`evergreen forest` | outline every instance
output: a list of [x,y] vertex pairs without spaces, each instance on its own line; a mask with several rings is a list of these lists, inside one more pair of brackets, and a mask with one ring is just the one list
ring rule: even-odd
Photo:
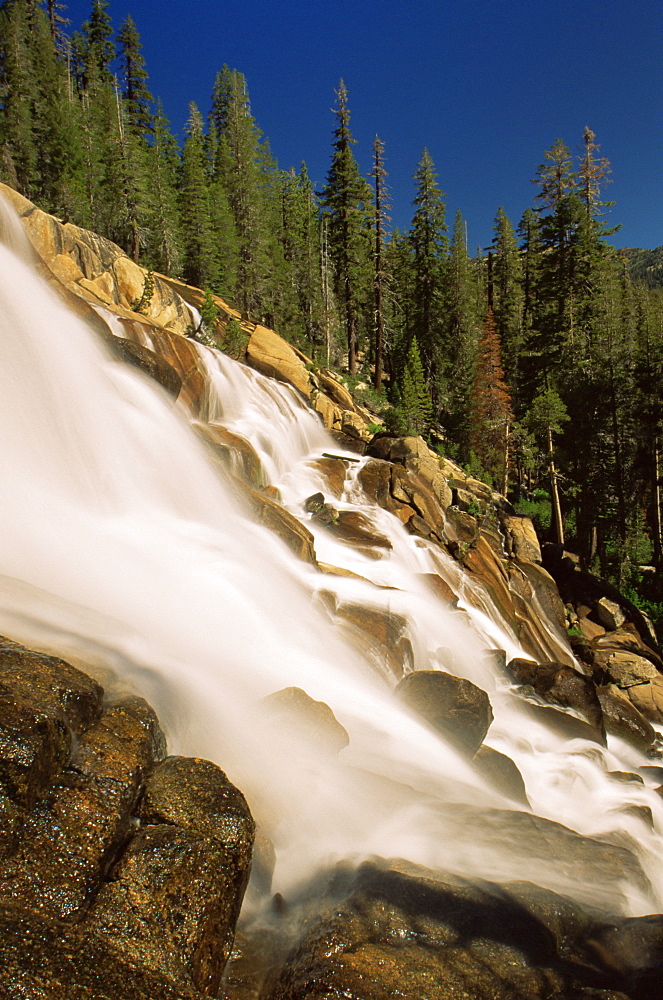
[[205,109],[191,103],[182,143],[174,136],[164,108],[152,96],[138,29],[131,16],[118,28],[111,23],[107,0],[92,0],[89,18],[79,30],[71,30],[65,4],[57,0],[4,0],[0,5],[0,179],[60,219],[93,230],[118,244],[143,267],[191,283],[232,303],[245,317],[271,326],[319,365],[341,371],[348,385],[394,434],[416,434],[509,497],[517,511],[532,517],[542,538],[565,543],[589,570],[614,583],[647,611],[662,610],[661,444],[663,435],[663,297],[660,252],[615,250],[605,196],[611,167],[590,127],[570,140],[582,150],[578,156],[558,137],[532,169],[534,199],[515,223],[497,205],[491,246],[469,253],[462,214],[448,220],[438,170],[427,149],[413,151],[413,197],[410,229],[391,228],[387,148],[375,137],[370,175],[363,177],[355,157],[348,90],[342,80],[337,84],[328,173],[321,190],[315,190],[306,168],[282,170],[252,113],[246,80],[238,70],[220,66]]

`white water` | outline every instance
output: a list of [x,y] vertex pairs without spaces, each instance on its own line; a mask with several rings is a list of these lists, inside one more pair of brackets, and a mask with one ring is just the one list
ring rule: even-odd
[[[474,611],[470,617],[446,608],[421,582],[421,572],[459,573],[440,551],[407,536],[395,518],[380,509],[362,508],[393,548],[377,561],[315,529],[319,561],[347,568],[365,580],[327,576],[296,560],[280,541],[245,517],[207,461],[206,453],[168,398],[139,374],[109,358],[84,323],[72,316],[16,253],[0,245],[0,435],[2,535],[0,547],[0,631],[20,641],[49,649],[97,672],[105,682],[138,690],[155,706],[167,730],[171,750],[213,758],[245,793],[256,817],[276,844],[278,859],[274,888],[282,892],[331,859],[379,854],[496,879],[525,878],[606,907],[646,913],[662,907],[661,840],[663,805],[650,790],[609,780],[605,773],[642,764],[633,751],[563,741],[524,715],[484,651],[497,646],[517,654],[517,643],[503,626]],[[491,816],[485,824],[474,816],[476,808],[514,808],[481,781],[469,764],[398,705],[391,695],[391,682],[343,641],[318,596],[333,591],[337,601],[363,602],[408,616],[415,668],[435,666],[454,670],[488,690],[496,717],[486,742],[514,758],[524,776],[533,811],[588,836],[614,836],[637,849],[654,889],[649,897],[633,886],[620,886],[573,855],[556,859]],[[211,382],[207,416],[253,441],[268,480],[279,487],[286,505],[301,516],[304,497],[325,487],[308,461],[335,446],[293,392],[205,349],[200,352]],[[289,732],[270,727],[258,704],[261,697],[292,684],[328,703],[350,734],[350,745],[331,760]],[[656,832],[622,811],[624,804],[646,804],[653,809]],[[362,499],[351,476],[340,508]]]

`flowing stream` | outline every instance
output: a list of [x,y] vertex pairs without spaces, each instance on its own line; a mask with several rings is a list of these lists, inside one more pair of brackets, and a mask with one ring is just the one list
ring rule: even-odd
[[[246,516],[181,412],[158,387],[109,355],[85,323],[71,314],[35,272],[13,218],[7,214],[0,254],[0,433],[2,536],[0,548],[0,632],[29,645],[57,653],[98,676],[108,688],[137,690],[155,707],[168,735],[170,751],[207,757],[217,762],[246,795],[255,817],[276,845],[274,889],[283,893],[333,859],[380,855],[497,880],[526,879],[606,908],[639,914],[663,909],[663,804],[650,788],[610,780],[607,771],[626,771],[646,761],[614,740],[607,751],[581,740],[565,741],[527,715],[486,650],[502,648],[509,658],[521,652],[507,624],[461,600],[461,611],[449,608],[422,583],[422,573],[439,573],[463,594],[459,567],[439,549],[408,535],[395,517],[369,504],[350,471],[339,509],[359,508],[391,545],[379,560],[341,542],[309,521],[302,501],[325,486],[311,460],[338,449],[294,392],[206,348],[199,348],[209,383],[205,417],[250,440],[261,460],[266,481],[279,488],[285,506],[314,532],[318,560],[357,576],[327,575],[296,559],[279,539]],[[522,822],[525,811],[487,785],[465,760],[396,701],[388,673],[355,650],[329,608],[347,601],[405,616],[416,669],[440,667],[468,678],[488,692],[496,716],[485,742],[513,758],[523,774],[533,815],[565,825],[576,834],[560,848]],[[291,684],[329,705],[350,736],[349,746],[334,758],[288,727],[271,725],[260,699]],[[597,865],[585,848],[591,836],[636,852],[649,881],[624,881]],[[644,805],[654,813],[653,830],[630,808]]]

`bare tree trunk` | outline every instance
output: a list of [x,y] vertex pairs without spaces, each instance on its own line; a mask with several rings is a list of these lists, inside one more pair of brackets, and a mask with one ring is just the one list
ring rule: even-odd
[[555,527],[556,540],[562,545],[564,542],[564,525],[561,510],[558,488],[558,479],[555,467],[552,436],[552,430],[549,425],[547,430],[549,471],[551,492],[551,498]]
[[662,559],[663,549],[663,535],[661,515],[661,496],[660,473],[660,452],[658,435],[656,435],[654,442],[654,554],[655,566],[660,567]]

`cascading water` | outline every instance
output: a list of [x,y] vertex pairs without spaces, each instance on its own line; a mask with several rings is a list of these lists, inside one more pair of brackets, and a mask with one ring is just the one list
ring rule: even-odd
[[[605,773],[642,763],[626,748],[563,741],[524,713],[484,650],[498,646],[514,656],[520,650],[504,626],[467,607],[471,618],[449,609],[422,584],[422,572],[458,573],[434,547],[408,536],[394,517],[368,504],[350,475],[340,508],[357,504],[391,545],[381,560],[370,559],[312,525],[319,560],[356,573],[355,578],[326,575],[295,559],[280,541],[246,517],[209,463],[204,448],[159,387],[109,357],[83,322],[73,316],[16,253],[0,245],[0,381],[3,537],[0,552],[0,631],[26,644],[56,652],[117,685],[128,684],[152,702],[168,732],[171,750],[213,758],[246,794],[255,816],[275,843],[278,858],[274,887],[283,892],[330,859],[378,854],[492,879],[528,879],[591,903],[636,913],[663,908],[661,875],[663,805],[649,789],[612,782]],[[456,670],[489,692],[495,715],[488,742],[513,758],[523,774],[534,814],[563,823],[582,836],[600,836],[636,849],[652,886],[624,886],[586,860],[581,837],[572,838],[567,857],[546,857],[544,840],[515,835],[508,819],[514,806],[481,780],[470,765],[393,699],[388,681],[341,637],[315,595],[322,592],[402,614],[408,622],[415,668],[435,666]],[[201,347],[210,385],[206,416],[250,440],[260,455],[267,480],[279,487],[285,506],[302,517],[302,499],[324,486],[309,460],[334,447],[314,416],[290,390]],[[333,759],[321,753],[301,735],[271,725],[259,706],[261,698],[291,684],[326,702],[349,733],[349,746]],[[621,807],[647,804],[654,814],[654,832]]]

